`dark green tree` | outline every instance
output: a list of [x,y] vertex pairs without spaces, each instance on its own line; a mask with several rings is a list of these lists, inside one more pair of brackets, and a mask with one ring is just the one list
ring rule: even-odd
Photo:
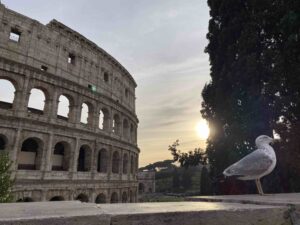
[[179,162],[181,167],[183,167],[187,168],[191,166],[196,166],[200,164],[206,164],[207,158],[205,153],[203,149],[199,148],[195,148],[194,151],[185,152],[181,152],[178,148],[179,144],[179,140],[177,140],[171,145],[170,145],[168,149],[171,153],[173,157],[173,161],[175,162]]
[[[299,1],[291,0],[284,1],[280,0],[268,0],[264,1],[252,0],[208,0],[210,11],[209,31],[207,35],[209,43],[205,51],[210,55],[211,73],[211,81],[203,90],[202,116],[209,122],[211,132],[207,145],[207,154],[211,168],[211,176],[214,177],[221,173],[228,166],[253,150],[255,138],[261,134],[272,135],[274,130],[281,135],[283,142],[276,146],[277,154],[280,158],[276,172],[271,176],[279,176],[279,179],[275,179],[283,185],[283,180],[289,179],[293,176],[299,176],[299,167],[297,163],[287,164],[289,160],[295,162],[295,156],[299,155],[299,145],[296,141],[299,136],[299,74],[299,26]],[[269,188],[277,186],[272,183]],[[292,178],[293,184],[298,183]],[[289,186],[285,190],[291,190]]]
[[214,194],[213,191],[211,178],[209,177],[209,173],[207,168],[205,167],[203,167],[201,173],[200,187],[200,191],[201,195],[210,195]]
[[2,151],[0,151],[0,203],[4,203],[9,202],[12,200],[11,192],[12,182],[10,179],[10,171],[9,173],[10,166],[11,164],[7,153]]
[[192,178],[191,180],[192,175],[189,169],[188,168],[184,168],[182,174],[181,182],[182,186],[184,189],[186,191],[190,189],[192,185]]
[[180,177],[177,169],[176,167],[173,171],[172,182],[172,187],[174,191],[177,191],[180,187]]
[[173,160],[165,160],[163,161],[159,161],[148,165],[144,167],[139,168],[140,171],[147,170],[157,170],[157,168],[161,168],[172,169],[176,167],[172,164],[173,162]]

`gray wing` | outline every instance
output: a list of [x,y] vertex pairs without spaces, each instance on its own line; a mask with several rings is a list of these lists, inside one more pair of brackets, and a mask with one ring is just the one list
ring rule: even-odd
[[224,171],[224,175],[229,176],[256,176],[262,174],[267,171],[272,164],[272,160],[260,149],[257,149],[257,150],[251,153],[243,158],[239,161],[229,167],[225,170]]

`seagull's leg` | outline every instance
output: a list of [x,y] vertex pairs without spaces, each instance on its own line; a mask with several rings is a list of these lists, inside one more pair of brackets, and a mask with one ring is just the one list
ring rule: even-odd
[[256,186],[258,191],[258,195],[259,193],[261,196],[261,191],[259,186],[259,182],[258,184],[259,180],[257,179],[255,179]]
[[261,193],[259,194],[263,195],[264,195],[264,194],[260,180],[261,179],[256,180],[258,181],[259,189],[260,187]]

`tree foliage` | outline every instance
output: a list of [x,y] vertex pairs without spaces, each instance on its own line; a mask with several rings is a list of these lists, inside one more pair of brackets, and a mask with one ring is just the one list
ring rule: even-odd
[[0,203],[3,203],[10,202],[12,198],[11,193],[12,182],[10,178],[10,171],[9,173],[10,166],[11,164],[7,153],[2,151],[0,153]]
[[196,166],[200,164],[206,164],[207,158],[204,150],[200,148],[195,148],[194,151],[184,152],[180,151],[178,148],[179,144],[179,140],[176,140],[173,144],[169,146],[168,150],[170,151],[173,157],[174,162],[178,161],[182,167],[188,168],[188,167],[192,166]]
[[[254,150],[254,141],[257,136],[263,134],[272,136],[274,131],[280,135],[282,142],[275,147],[279,159],[277,170],[273,176],[278,176],[276,180],[284,187],[284,191],[300,191],[300,180],[295,178],[300,177],[300,167],[298,162],[300,154],[300,145],[297,140],[300,136],[300,51],[299,45],[300,35],[300,2],[295,0],[268,0],[264,1],[254,0],[208,0],[210,12],[209,30],[207,36],[209,43],[205,51],[209,54],[211,69],[210,73],[211,81],[204,88],[202,92],[203,100],[201,114],[209,122],[210,130],[210,136],[207,142],[206,152],[211,168],[211,177],[217,176],[228,166]],[[268,187],[272,190],[273,184]]]
[[171,163],[175,162],[172,160],[163,160],[165,161],[160,161],[153,163],[141,168],[139,168],[140,171],[147,170],[149,171],[154,170],[158,170],[156,169],[160,168],[171,169],[176,167]]

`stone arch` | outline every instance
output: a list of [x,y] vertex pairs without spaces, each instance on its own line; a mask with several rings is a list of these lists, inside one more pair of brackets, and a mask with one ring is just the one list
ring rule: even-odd
[[116,152],[113,152],[112,163],[112,173],[118,174],[120,170],[119,171],[120,163],[120,155],[118,151],[114,151]]
[[122,195],[122,203],[127,203],[128,201],[128,197],[127,192],[123,192]]
[[95,203],[100,204],[106,203],[106,195],[102,193],[98,195],[95,200]]
[[123,174],[127,174],[128,172],[128,154],[126,153],[124,153],[123,158]]
[[8,79],[0,78],[0,108],[7,109],[11,109],[13,106],[14,101],[15,97],[16,87],[13,82],[12,82]]
[[52,199],[51,197],[49,201],[64,201],[65,200],[63,196],[53,196]]
[[57,142],[54,147],[54,149],[52,157],[52,170],[55,171],[68,171],[70,162],[70,154],[71,148],[69,143],[62,141],[61,142]]
[[8,141],[7,137],[1,134],[0,135],[0,151],[5,150],[6,150],[7,145]]
[[57,118],[60,119],[65,120],[67,121],[70,117],[71,107],[73,104],[73,100],[71,96],[65,94],[61,94],[58,98],[57,113]]
[[139,183],[139,194],[141,194],[145,192],[145,185],[143,183]]
[[81,115],[80,122],[83,124],[92,124],[93,118],[93,110],[94,108],[92,104],[88,102],[83,102],[81,106]]
[[113,203],[118,203],[118,201],[119,201],[117,192],[113,192],[111,195],[111,199],[110,202]]
[[78,200],[82,202],[89,202],[89,199],[87,195],[82,193],[80,194],[76,197],[76,200]]
[[32,88],[29,95],[28,103],[27,108],[30,113],[32,113],[42,115],[44,114],[45,104],[47,99],[47,95],[45,90],[37,87],[38,88]]
[[123,137],[127,139],[128,139],[129,135],[129,124],[127,119],[125,118],[123,121]]
[[134,139],[134,127],[132,123],[131,122],[130,129],[130,139],[133,143]]
[[109,119],[110,115],[109,114],[109,110],[105,108],[101,108],[103,109],[100,109],[99,116],[99,129],[107,131],[109,128]]
[[39,170],[41,165],[42,157],[43,143],[40,139],[31,137],[23,141],[21,149],[18,156],[18,169],[25,170]]
[[108,162],[108,151],[105,149],[101,149],[98,153],[97,167],[97,171],[101,173],[105,173],[107,172]]
[[91,160],[92,152],[91,148],[87,145],[82,145],[79,150],[78,158],[77,163],[77,171],[83,172],[90,171],[91,169]]
[[135,156],[131,155],[130,164],[130,173],[133,174],[134,174],[134,157]]
[[86,103],[82,103],[81,110],[81,117],[80,122],[84,124],[88,124],[89,114],[90,110],[87,104]]
[[112,132],[115,134],[119,135],[120,133],[121,123],[120,116],[117,114],[116,113],[113,117]]

